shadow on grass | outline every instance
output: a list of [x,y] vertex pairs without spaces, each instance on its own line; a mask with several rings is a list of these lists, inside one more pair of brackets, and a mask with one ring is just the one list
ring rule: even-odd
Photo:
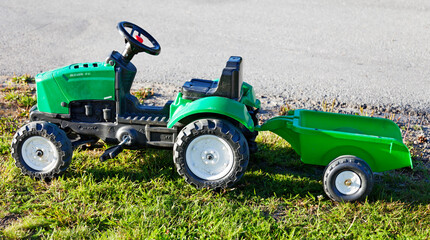
[[[226,193],[231,198],[243,198],[248,199],[256,196],[267,198],[275,195],[289,198],[296,197],[312,197],[316,198],[320,195],[327,199],[323,189],[322,180],[324,167],[303,164],[297,154],[291,148],[275,147],[270,144],[259,144],[259,151],[251,157],[247,171],[242,179],[234,186],[237,190]],[[98,181],[103,181],[110,178],[123,178],[132,181],[150,181],[154,179],[161,178],[167,181],[175,181],[180,178],[172,162],[172,151],[166,150],[145,149],[128,153],[134,157],[130,160],[123,160],[118,162],[114,159],[85,170]],[[373,190],[367,200],[371,202],[382,201],[399,201],[412,204],[426,204],[430,202],[430,184],[429,179],[414,180],[411,176],[412,171],[406,170],[404,172],[394,171],[381,175],[375,175],[375,182]]]
[[75,175],[80,175],[89,174],[98,182],[113,178],[127,179],[129,181],[149,181],[156,178],[163,178],[167,180],[172,180],[178,177],[174,174],[176,172],[172,163],[172,151],[166,150],[144,148],[143,150],[127,151],[122,153],[115,159],[111,159],[105,162],[101,162],[97,163],[91,167],[86,169],[83,171],[72,174]]
[[[315,197],[322,195],[327,198],[324,192],[322,182],[324,167],[304,164],[300,161],[300,157],[290,148],[275,148],[269,144],[259,144],[261,150],[255,154],[248,167],[247,174],[238,185],[242,194],[248,196],[257,195],[261,197],[278,196],[283,196],[292,197],[297,196],[302,197],[311,196]],[[372,191],[368,198],[368,202],[385,201],[398,201],[411,204],[426,204],[430,203],[430,180],[428,176],[428,169],[420,170],[403,169],[380,174],[375,174],[375,183]]]
[[260,144],[258,152],[251,156],[250,162],[246,174],[238,184],[238,188],[241,194],[247,197],[258,196],[264,198],[270,197],[275,195],[279,197],[282,196],[290,198],[295,197],[307,197],[311,196],[316,197],[324,194],[321,181],[324,167],[303,164],[300,160],[300,158],[291,148],[275,147],[270,144]]

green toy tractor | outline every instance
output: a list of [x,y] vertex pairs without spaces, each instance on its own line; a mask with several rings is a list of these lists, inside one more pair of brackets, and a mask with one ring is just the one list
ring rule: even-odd
[[[409,151],[403,143],[399,128],[390,120],[303,110],[290,111],[288,115],[271,119],[262,125],[258,125],[257,114],[260,108],[260,102],[255,96],[252,86],[242,80],[242,57],[230,57],[219,79],[213,80],[193,79],[185,83],[174,101],[168,101],[163,107],[144,106],[129,92],[138,69],[130,62],[137,53],[144,52],[154,56],[160,54],[160,45],[149,33],[136,25],[128,22],[120,22],[117,27],[125,39],[126,44],[123,53],[113,51],[106,61],[75,64],[36,75],[37,105],[30,111],[30,122],[18,130],[12,141],[12,155],[23,174],[42,179],[54,177],[66,171],[72,160],[73,149],[80,145],[96,142],[100,139],[114,146],[107,149],[99,159],[103,161],[114,158],[124,149],[137,149],[146,147],[173,148],[173,160],[178,172],[189,183],[199,188],[220,189],[230,187],[240,180],[248,165],[250,154],[258,150],[255,141],[258,131],[272,131],[287,140],[300,156],[304,163],[327,166],[323,178],[324,191],[335,201],[351,201],[363,199],[370,193],[373,183],[373,172],[412,166]],[[153,47],[142,44],[145,37]]]

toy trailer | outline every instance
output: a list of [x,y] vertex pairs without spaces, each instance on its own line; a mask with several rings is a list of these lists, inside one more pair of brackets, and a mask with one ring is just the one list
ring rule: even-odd
[[379,172],[406,167],[413,166],[408,148],[403,143],[401,133],[397,125],[390,120],[386,119],[305,110],[290,111],[287,116],[281,116],[270,119],[261,126],[256,126],[258,131],[270,130],[289,142],[292,147],[301,157],[301,161],[307,164],[327,166],[324,172],[323,182],[325,191],[330,198],[340,201],[350,201],[360,199],[370,193],[373,183],[372,172]]

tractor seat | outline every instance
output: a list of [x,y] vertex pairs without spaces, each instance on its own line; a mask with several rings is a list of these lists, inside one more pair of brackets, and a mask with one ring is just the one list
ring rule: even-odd
[[187,81],[182,87],[182,93],[184,99],[196,100],[203,97],[212,96],[220,96],[240,101],[241,96],[242,78],[241,69],[242,61],[242,57],[236,56],[231,56],[227,62],[226,67],[224,68],[220,79],[217,81],[198,79],[192,79],[191,81]]

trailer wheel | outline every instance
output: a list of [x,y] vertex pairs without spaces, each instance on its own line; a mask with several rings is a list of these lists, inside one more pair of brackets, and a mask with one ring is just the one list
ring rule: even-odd
[[190,184],[194,185],[198,188],[206,188],[217,189],[230,187],[238,181],[243,175],[249,162],[249,149],[246,139],[240,130],[227,121],[215,119],[200,119],[189,124],[181,130],[174,145],[174,155],[173,159],[178,172]]
[[343,202],[355,201],[364,199],[371,191],[374,183],[372,170],[367,163],[358,157],[348,155],[339,157],[332,161],[326,168],[324,172],[323,183],[325,192],[328,196],[330,198],[335,201]]
[[12,156],[15,160],[15,165],[20,168],[23,174],[34,178],[45,179],[49,179],[66,171],[71,161],[73,152],[71,142],[67,137],[66,133],[54,124],[47,122],[37,121],[39,122],[32,122],[20,128],[14,136],[12,143]]

